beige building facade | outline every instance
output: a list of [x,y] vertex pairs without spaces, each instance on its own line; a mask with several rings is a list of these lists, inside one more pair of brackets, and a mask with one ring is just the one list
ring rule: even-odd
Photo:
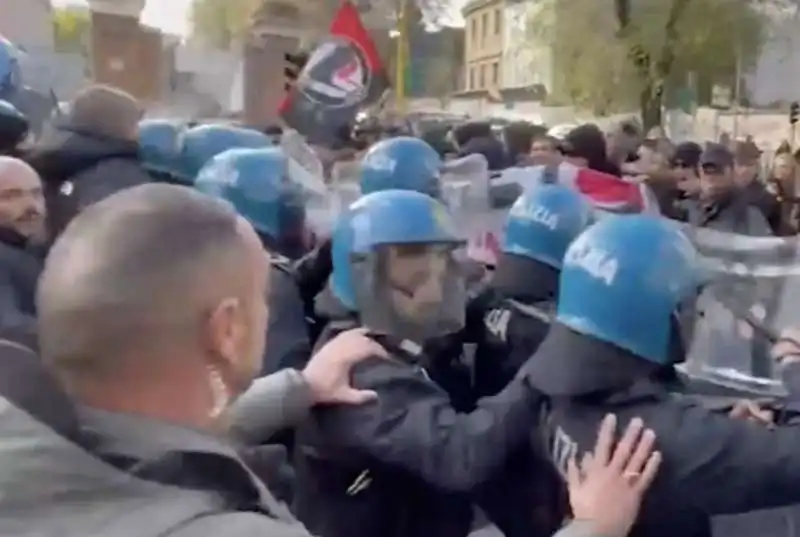
[[470,0],[462,11],[465,21],[464,91],[487,91],[496,90],[502,87],[503,77],[503,57],[505,46],[505,18],[504,14],[505,0]]

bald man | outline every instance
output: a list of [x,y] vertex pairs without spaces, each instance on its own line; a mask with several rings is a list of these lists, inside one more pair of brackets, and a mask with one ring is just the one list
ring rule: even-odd
[[24,333],[35,333],[35,305],[34,301],[37,281],[42,267],[42,258],[40,250],[44,238],[45,222],[45,212],[41,181],[35,171],[22,160],[0,155],[0,330],[20,330]]
[[[284,421],[301,419],[312,403],[359,404],[376,396],[349,387],[349,367],[370,355],[383,354],[382,349],[359,332],[350,332],[318,351],[303,371],[288,370],[250,384],[260,365],[268,316],[264,298],[268,290],[270,263],[254,230],[226,205],[183,186],[147,185],[119,192],[81,212],[52,247],[39,284],[38,301],[41,360],[75,403],[81,431],[53,432],[54,424],[38,422],[25,407],[19,408],[0,391],[0,464],[9,471],[0,473],[0,510],[11,515],[0,523],[0,534],[30,533],[41,537],[63,535],[120,535],[188,537],[302,536],[307,534],[276,501],[220,433],[232,422],[241,441],[249,441],[248,430],[290,425]],[[64,439],[84,437],[83,448]]]

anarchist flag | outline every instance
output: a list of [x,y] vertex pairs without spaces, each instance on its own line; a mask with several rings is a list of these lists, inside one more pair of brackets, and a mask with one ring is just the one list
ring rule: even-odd
[[374,43],[362,22],[356,7],[346,0],[341,6],[334,18],[330,28],[330,34],[313,52],[294,85],[287,94],[279,109],[282,119],[292,128],[304,135],[311,144],[332,145],[342,138],[341,133],[348,128],[360,109],[377,101],[388,87],[389,82]]

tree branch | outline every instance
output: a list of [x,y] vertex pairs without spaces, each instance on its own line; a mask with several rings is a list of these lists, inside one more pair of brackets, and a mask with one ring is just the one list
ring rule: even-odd
[[669,75],[671,69],[675,59],[675,54],[674,50],[679,38],[678,31],[678,25],[689,4],[689,0],[674,0],[665,26],[665,37],[656,66],[657,74],[660,78],[664,78]]
[[615,12],[618,25],[618,32],[622,33],[626,31],[630,25],[631,19],[631,7],[630,0],[615,0]]

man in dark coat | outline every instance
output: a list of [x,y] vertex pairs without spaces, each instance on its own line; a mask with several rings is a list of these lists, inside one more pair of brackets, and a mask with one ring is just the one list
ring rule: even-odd
[[40,179],[34,170],[24,162],[13,157],[1,156],[0,161],[0,330],[9,330],[30,335],[35,334],[35,296],[38,277],[42,268],[45,219],[45,207]]
[[151,182],[151,177],[140,165],[138,154],[137,130],[143,112],[135,98],[120,89],[99,85],[86,88],[70,103],[67,114],[52,125],[26,159],[38,171],[44,182],[51,236],[55,237],[80,210],[122,189]]

